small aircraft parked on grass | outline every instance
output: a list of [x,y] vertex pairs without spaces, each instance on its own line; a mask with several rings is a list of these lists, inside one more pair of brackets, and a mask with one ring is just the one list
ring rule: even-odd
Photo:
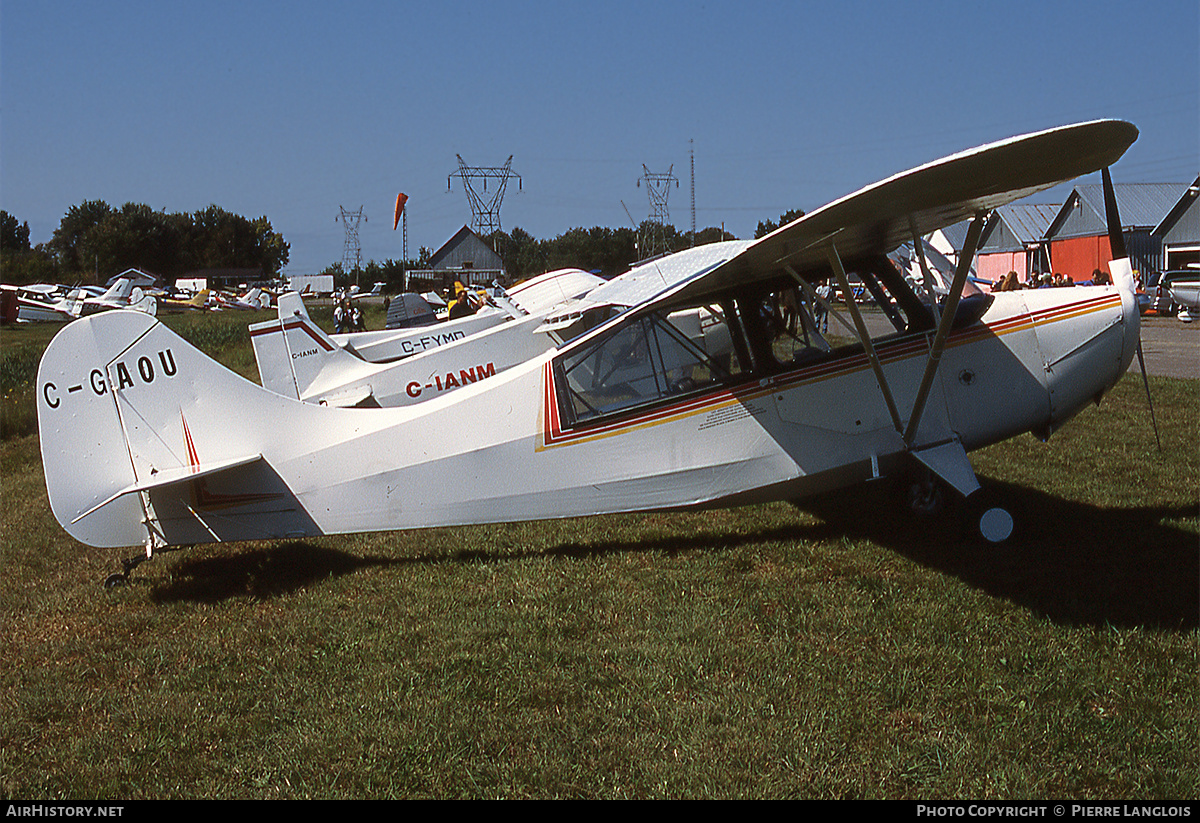
[[[389,363],[445,345],[513,320],[541,312],[566,299],[579,296],[605,281],[598,276],[574,269],[548,272],[507,290],[497,288],[485,290],[487,302],[470,315],[451,320],[438,318],[427,298],[412,294],[397,295],[388,311],[390,319],[397,304],[406,299],[409,307],[403,313],[413,322],[392,324],[385,330],[335,334],[330,337],[340,347],[371,363]],[[272,326],[271,321],[251,328],[261,372],[268,358],[291,357],[270,334],[281,327],[292,324],[297,310],[307,315],[307,311],[292,298],[286,298],[280,305],[278,323]]]
[[159,308],[167,313],[175,313],[187,311],[197,311],[205,309],[208,305],[210,300],[210,293],[209,289],[204,289],[190,296],[160,296],[158,300]]
[[[596,289],[602,298],[589,300],[588,306],[628,308],[632,300],[626,287],[631,285],[644,297],[639,268],[610,281],[577,269],[549,272],[506,291],[497,287],[488,294],[489,303],[472,315],[408,329],[328,335],[310,318],[299,295],[289,293],[279,297],[279,319],[249,326],[262,386],[280,394],[321,405],[390,407],[415,404],[485,379],[549,350],[580,329],[575,302]],[[557,310],[553,323],[546,323],[549,314]],[[674,267],[683,272],[693,271],[692,267]]]
[[232,294],[218,291],[210,294],[211,298],[208,302],[208,309],[215,310],[233,309],[247,311],[257,311],[271,308],[272,294],[258,287],[254,287],[240,295]]
[[[1045,438],[1116,383],[1139,350],[1139,319],[1128,258],[1114,254],[1114,285],[962,295],[984,219],[992,209],[1082,175],[1108,169],[1137,138],[1137,128],[1123,121],[1095,121],[1003,140],[907,171],[822,207],[758,240],[698,247],[639,267],[621,287],[631,296],[615,306],[599,287],[530,323],[529,336],[570,329],[562,342],[488,379],[403,408],[337,408],[299,402],[246,381],[202,354],[153,318],[132,312],[110,312],[67,325],[48,346],[38,373],[38,410],[43,462],[52,512],[70,535],[91,547],[144,546],[144,552],[125,561],[125,574],[159,550],[192,544],[732,505],[801,497],[883,477],[913,477],[963,498],[982,537],[997,543],[1012,533],[1015,519],[981,490],[966,453],[1026,431]],[[900,245],[969,217],[973,221],[950,287],[937,303],[923,299],[886,256]],[[850,272],[869,289],[889,328],[873,335],[856,302],[838,312],[848,336],[831,341],[815,333],[808,307],[824,304],[813,284],[831,280],[847,293]]]
[[106,289],[102,287],[82,286],[73,288],[44,284],[17,287],[18,317],[19,322],[49,322],[70,321],[80,317],[117,309],[130,309],[154,316],[157,311],[157,300],[153,295],[147,294],[130,278],[118,278]]

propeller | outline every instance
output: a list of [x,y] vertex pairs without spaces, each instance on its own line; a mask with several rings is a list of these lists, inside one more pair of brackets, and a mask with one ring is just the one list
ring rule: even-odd
[[[1114,283],[1123,290],[1131,293],[1135,290],[1131,265],[1126,247],[1114,189],[1109,169],[1105,166],[1102,170],[1103,189],[1106,217],[1112,260],[1109,265]],[[1147,374],[1139,331],[1136,350],[1149,406],[1158,450],[1162,451]]]

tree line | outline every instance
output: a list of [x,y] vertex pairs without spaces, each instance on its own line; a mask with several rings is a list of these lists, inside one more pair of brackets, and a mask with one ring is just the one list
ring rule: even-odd
[[[116,209],[100,199],[72,206],[48,242],[31,247],[28,224],[0,210],[0,279],[7,283],[56,282],[103,282],[128,268],[139,268],[171,280],[190,272],[215,269],[260,269],[264,279],[275,279],[288,261],[290,246],[265,217],[250,220],[214,205],[193,213],[164,213],[133,202]],[[502,258],[510,283],[561,268],[581,268],[609,278],[621,273],[636,261],[734,237],[718,227],[709,227],[694,234],[647,220],[635,228],[572,228],[555,238],[539,239],[520,228],[497,232],[484,238]],[[321,272],[334,275],[337,287],[382,282],[393,293],[403,287],[407,270],[426,268],[433,252],[423,246],[415,260],[370,261],[361,269],[346,272],[339,261]],[[754,235],[758,238],[804,214],[795,210],[782,214],[778,221],[760,221]]]
[[259,269],[267,279],[277,276],[289,258],[290,246],[265,217],[250,219],[227,211],[215,205],[192,213],[167,213],[139,203],[127,203],[118,208],[98,199],[71,206],[48,242],[30,246],[29,227],[5,211],[0,212],[0,275],[5,283],[19,284],[37,282],[101,283],[129,268],[138,268],[171,280],[189,272],[211,269]]
[[[610,278],[627,270],[631,264],[649,257],[683,250],[687,248],[735,238],[719,227],[710,227],[697,232],[681,232],[674,226],[645,221],[638,228],[580,227],[572,228],[554,238],[538,239],[522,228],[515,228],[510,232],[499,231],[482,238],[500,255],[510,285],[545,272],[565,268],[578,268]],[[357,271],[345,271],[340,263],[334,263],[320,273],[333,275],[336,287],[384,283],[387,291],[395,293],[403,289],[407,270],[426,269],[433,252],[422,246],[417,259],[408,261],[386,260],[381,263],[373,260]],[[760,221],[754,237],[761,237],[804,214],[801,210],[785,212],[778,221]]]

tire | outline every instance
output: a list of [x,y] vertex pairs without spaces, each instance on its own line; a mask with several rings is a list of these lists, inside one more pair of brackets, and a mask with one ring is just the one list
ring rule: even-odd
[[1013,541],[1018,532],[1019,522],[1012,506],[999,495],[986,489],[981,489],[969,497],[966,502],[964,526],[968,529],[970,537],[981,544],[989,546],[1002,546]]

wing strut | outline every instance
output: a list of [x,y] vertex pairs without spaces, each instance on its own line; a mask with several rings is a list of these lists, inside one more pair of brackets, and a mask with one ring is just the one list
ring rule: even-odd
[[875,375],[897,432],[902,433],[903,427],[895,402],[870,336],[856,303],[840,258],[835,245],[831,243],[827,249],[828,259],[844,295],[858,334]]
[[903,434],[904,443],[911,449],[915,436],[946,342],[977,247],[984,223],[984,213],[979,211],[970,222],[951,287],[945,303],[933,343],[907,428]]
[[915,220],[910,214],[909,225],[913,238],[914,252],[918,258],[923,277],[923,282],[927,297],[932,305],[936,305],[936,292],[932,275],[923,248],[924,244],[918,232]]
[[857,333],[856,329],[831,305],[829,301],[819,296],[810,284],[790,265],[784,265],[784,269],[797,283],[802,289],[813,305],[821,305],[827,313],[853,334]]

